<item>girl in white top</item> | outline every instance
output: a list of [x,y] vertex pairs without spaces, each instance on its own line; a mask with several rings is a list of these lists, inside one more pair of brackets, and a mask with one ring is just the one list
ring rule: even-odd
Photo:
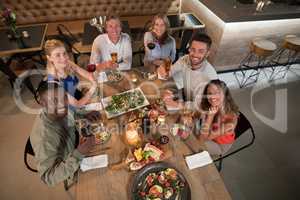
[[[163,59],[170,58],[172,62],[175,60],[176,52],[176,46],[175,39],[171,36],[168,34],[169,22],[167,16],[165,15],[158,14],[153,18],[150,30],[150,32],[146,32],[144,36],[145,55],[144,60],[144,64],[145,66],[150,65],[154,65],[159,66],[163,64]],[[156,46],[152,49],[149,48],[149,43],[151,43],[155,45]]]

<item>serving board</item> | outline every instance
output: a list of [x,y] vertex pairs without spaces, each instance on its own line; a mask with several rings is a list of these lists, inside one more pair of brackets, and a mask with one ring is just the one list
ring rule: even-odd
[[[106,97],[101,100],[104,110],[108,119],[110,119],[124,114],[134,110],[139,109],[148,105],[149,105],[149,102],[141,89],[139,87],[117,94],[112,96]],[[107,107],[111,104],[113,96],[119,96],[126,93],[131,93],[133,92],[140,92],[144,100],[142,104],[139,105],[132,108],[126,109],[127,110],[122,110],[115,112],[109,112],[107,109]]]

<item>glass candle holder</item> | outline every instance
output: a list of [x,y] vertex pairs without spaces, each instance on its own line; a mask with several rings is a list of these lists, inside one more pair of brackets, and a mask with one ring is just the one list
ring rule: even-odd
[[127,126],[125,134],[125,138],[127,143],[132,146],[138,146],[141,142],[141,138],[138,132],[138,128],[136,123],[134,122],[130,123]]

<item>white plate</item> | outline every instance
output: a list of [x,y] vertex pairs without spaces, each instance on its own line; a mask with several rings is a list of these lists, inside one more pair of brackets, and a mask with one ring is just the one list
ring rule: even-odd
[[140,91],[144,99],[144,103],[141,105],[134,108],[130,109],[126,111],[121,111],[117,113],[112,113],[114,114],[107,112],[106,108],[110,103],[112,99],[112,96],[107,97],[102,99],[101,101],[103,106],[103,108],[106,114],[108,119],[110,119],[114,117],[116,117],[129,112],[146,106],[149,105],[149,102],[145,96],[142,90],[138,87],[138,88],[133,89],[117,94],[118,95],[130,92],[139,91]]

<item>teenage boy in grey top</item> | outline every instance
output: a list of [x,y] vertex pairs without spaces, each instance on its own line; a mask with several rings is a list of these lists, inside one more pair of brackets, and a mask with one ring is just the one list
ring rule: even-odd
[[[30,136],[30,140],[35,153],[35,157],[38,172],[42,180],[49,186],[53,186],[67,179],[69,184],[73,181],[74,175],[78,170],[81,161],[95,145],[95,140],[94,136],[88,137],[84,140],[79,142],[78,136],[76,140],[75,127],[73,117],[68,111],[68,105],[66,92],[64,90],[58,83],[54,82],[48,83],[47,81],[43,81],[39,86],[38,93],[40,103],[43,108],[42,113],[37,117]],[[75,142],[79,143],[77,147]]]

